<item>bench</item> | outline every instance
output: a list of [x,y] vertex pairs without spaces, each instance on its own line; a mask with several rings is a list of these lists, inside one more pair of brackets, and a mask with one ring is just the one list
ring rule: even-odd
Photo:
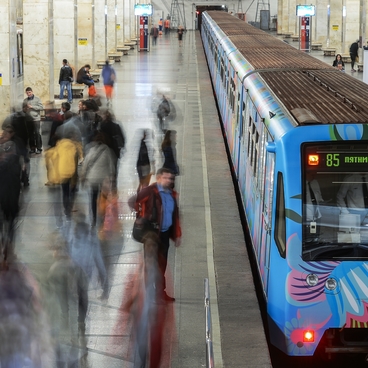
[[92,71],[92,68],[89,72],[92,77],[94,81],[95,82],[99,82],[99,81],[101,74],[101,69],[93,69]]
[[293,35],[293,33],[284,33],[283,36],[284,34],[284,38],[291,38]]
[[358,72],[363,72],[363,64],[362,63],[359,63],[357,64]]
[[341,54],[341,58],[344,63],[348,63],[351,62],[350,54]]
[[[100,60],[96,62],[97,66],[98,69],[102,69],[106,62],[105,60]],[[109,64],[112,65],[113,65],[115,61],[113,60],[109,60]]]
[[336,48],[326,48],[321,50],[324,52],[324,56],[335,56],[336,50]]
[[134,47],[136,44],[136,42],[124,42],[124,45],[127,46],[128,46],[132,49],[134,49]]
[[131,38],[131,42],[135,42],[137,44],[139,40],[139,38]]
[[292,40],[292,41],[296,42],[299,41],[299,36],[291,36]]
[[122,52],[124,54],[122,55],[127,55],[129,50],[130,50],[130,46],[118,45],[116,48],[118,52]]
[[73,83],[71,87],[72,88],[72,92],[73,98],[83,98],[83,94],[84,90],[87,86],[85,84]]
[[311,45],[311,49],[314,50],[322,50],[322,43],[312,43]]
[[115,62],[120,62],[121,58],[123,54],[122,52],[109,52],[108,55],[109,59],[112,60],[117,61]]

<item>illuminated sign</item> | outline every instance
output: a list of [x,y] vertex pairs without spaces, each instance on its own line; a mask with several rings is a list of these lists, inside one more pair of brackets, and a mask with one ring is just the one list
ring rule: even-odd
[[134,14],[137,16],[151,16],[153,13],[153,8],[151,4],[135,4],[134,7]]
[[315,6],[313,5],[297,5],[296,8],[296,15],[302,17],[314,16],[315,14]]

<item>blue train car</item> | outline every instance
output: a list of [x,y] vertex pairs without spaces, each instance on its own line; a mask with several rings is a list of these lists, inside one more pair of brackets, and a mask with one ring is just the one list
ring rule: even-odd
[[203,13],[201,34],[234,171],[237,178],[267,307],[270,342],[289,356],[313,356],[318,346],[323,353],[368,353],[368,187],[368,109],[365,104],[368,99],[368,86],[226,13],[212,11]]

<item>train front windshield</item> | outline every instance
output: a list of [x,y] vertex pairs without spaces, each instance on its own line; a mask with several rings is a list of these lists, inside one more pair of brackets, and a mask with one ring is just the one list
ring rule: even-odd
[[303,163],[302,189],[303,209],[303,225],[302,238],[303,250],[302,254],[305,261],[332,260],[368,260],[368,144],[345,142],[331,144],[327,143],[310,145],[306,144],[302,147]]

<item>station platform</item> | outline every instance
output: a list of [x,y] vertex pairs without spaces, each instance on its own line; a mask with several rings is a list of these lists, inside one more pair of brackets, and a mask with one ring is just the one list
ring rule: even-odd
[[[154,105],[163,93],[176,107],[176,119],[167,123],[166,128],[177,130],[177,159],[181,174],[176,177],[175,189],[179,192],[179,204],[183,234],[181,247],[175,248],[172,243],[169,254],[168,273],[172,280],[167,292],[176,298],[166,316],[173,321],[164,332],[164,348],[160,367],[189,368],[206,366],[206,347],[204,297],[204,279],[209,278],[214,360],[214,367],[271,367],[270,359],[249,262],[231,175],[199,31],[187,31],[180,45],[176,33],[160,36],[149,52],[134,50],[113,65],[118,75],[112,107],[125,132],[127,140],[126,150],[120,161],[118,178],[120,231],[111,239],[102,239],[100,244],[109,279],[109,295],[107,300],[100,300],[101,288],[95,271],[92,276],[88,294],[89,299],[86,323],[87,350],[78,350],[79,367],[138,367],[134,352],[134,326],[124,305],[129,298],[131,275],[141,272],[142,245],[131,237],[134,216],[127,203],[138,187],[138,177],[135,166],[142,129],[151,129],[154,133],[155,165],[158,169],[164,161],[159,147],[163,137],[159,130]],[[15,252],[19,260],[27,266],[35,277],[44,300],[48,300],[47,281],[50,267],[54,263],[50,234],[59,231],[73,235],[72,228],[76,220],[84,217],[90,223],[89,197],[87,188],[79,186],[71,222],[65,220],[60,224],[54,214],[62,207],[60,186],[44,186],[47,179],[44,152],[31,157],[30,186],[22,191],[22,209],[18,219]],[[48,133],[44,122],[43,133],[43,147],[47,149]],[[95,84],[103,97],[102,82]],[[73,100],[73,111],[77,110],[77,100]],[[55,362],[47,367],[57,366]]]

